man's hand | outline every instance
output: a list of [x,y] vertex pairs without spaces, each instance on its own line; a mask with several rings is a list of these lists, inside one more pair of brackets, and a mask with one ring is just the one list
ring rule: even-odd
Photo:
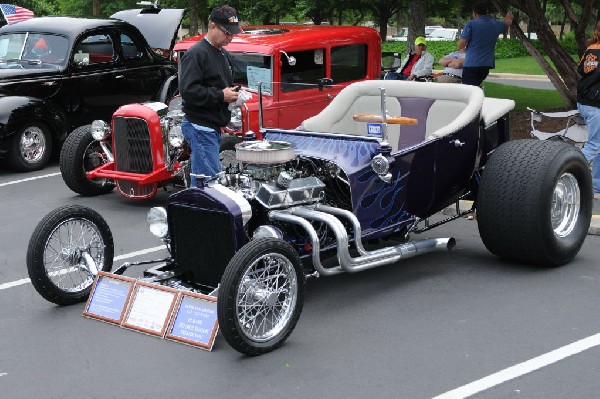
[[236,92],[234,87],[227,87],[222,90],[224,95],[224,102],[229,103],[231,103],[237,101],[239,94],[238,90]]

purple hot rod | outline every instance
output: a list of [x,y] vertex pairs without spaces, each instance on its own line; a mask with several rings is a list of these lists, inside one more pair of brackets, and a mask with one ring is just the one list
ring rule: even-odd
[[[238,351],[250,355],[262,354],[281,346],[293,330],[303,309],[305,278],[366,270],[434,250],[451,250],[455,243],[453,238],[413,240],[409,237],[464,215],[460,214],[431,224],[428,218],[444,208],[463,199],[472,199],[483,244],[495,255],[510,260],[548,266],[564,265],[576,256],[586,236],[591,217],[592,199],[590,171],[579,149],[563,143],[530,140],[508,141],[508,113],[514,106],[514,101],[485,98],[480,88],[462,85],[392,81],[364,81],[347,86],[323,111],[292,130],[261,127],[264,140],[240,142],[221,176],[201,179],[198,187],[185,189],[170,196],[164,208],[152,208],[147,215],[151,231],[166,243],[171,256],[143,272],[145,280],[185,290],[218,293],[218,321],[225,340]],[[86,300],[98,270],[112,270],[113,250],[112,234],[103,218],[93,210],[78,205],[59,208],[42,219],[31,239],[27,256],[28,271],[35,287],[46,300],[63,305]],[[367,240],[394,237],[396,243],[369,251],[363,245]],[[141,154],[145,144],[138,131],[130,140]],[[121,274],[133,263],[118,267],[113,273]],[[164,131],[165,137],[178,132]]]

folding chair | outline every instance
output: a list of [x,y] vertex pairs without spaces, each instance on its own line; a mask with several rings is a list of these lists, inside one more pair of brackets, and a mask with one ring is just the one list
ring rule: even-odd
[[[580,114],[578,110],[574,110],[561,112],[541,112],[527,107],[531,114],[531,134],[532,136],[541,140],[546,140],[550,139],[567,141],[581,148],[587,140],[588,136],[588,131],[583,118]],[[553,132],[545,132],[538,129],[536,125],[543,122],[545,118],[560,118],[565,119],[565,126],[563,129]]]

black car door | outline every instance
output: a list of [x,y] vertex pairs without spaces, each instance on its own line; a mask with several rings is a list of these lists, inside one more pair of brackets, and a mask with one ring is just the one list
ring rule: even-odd
[[129,103],[143,102],[157,99],[155,98],[163,81],[174,72],[174,67],[170,67],[166,61],[164,62],[150,54],[142,38],[137,34],[133,32],[122,31],[119,36],[124,66],[128,92],[127,93],[127,99]]
[[69,66],[71,72],[69,83],[65,85],[62,97],[62,104],[67,111],[71,128],[91,123],[95,119],[110,121],[112,114],[118,107],[127,103],[127,89],[125,69],[121,59],[118,55],[118,35],[107,30],[97,30],[83,35],[75,42]]

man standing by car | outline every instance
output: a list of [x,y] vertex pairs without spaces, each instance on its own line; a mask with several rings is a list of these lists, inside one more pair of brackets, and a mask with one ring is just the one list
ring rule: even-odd
[[240,32],[236,9],[226,5],[214,9],[210,14],[208,31],[205,37],[187,51],[181,59],[179,73],[179,88],[183,101],[183,110],[185,114],[182,124],[182,131],[191,149],[191,185],[196,187],[196,179],[194,175],[203,174],[209,176],[213,176],[220,172],[219,150],[221,135],[220,129],[229,123],[231,115],[227,104],[237,101],[238,93],[232,86],[233,82],[233,73],[228,53],[223,47],[230,43],[234,35]]
[[512,24],[513,14],[508,12],[502,21],[492,18],[488,14],[488,5],[483,1],[475,3],[472,9],[472,20],[467,23],[461,33],[461,37],[458,45],[460,49],[466,49],[466,54],[463,68],[462,83],[476,86],[480,86],[483,81],[489,75],[489,70],[495,67],[495,45],[499,35],[507,29]]

